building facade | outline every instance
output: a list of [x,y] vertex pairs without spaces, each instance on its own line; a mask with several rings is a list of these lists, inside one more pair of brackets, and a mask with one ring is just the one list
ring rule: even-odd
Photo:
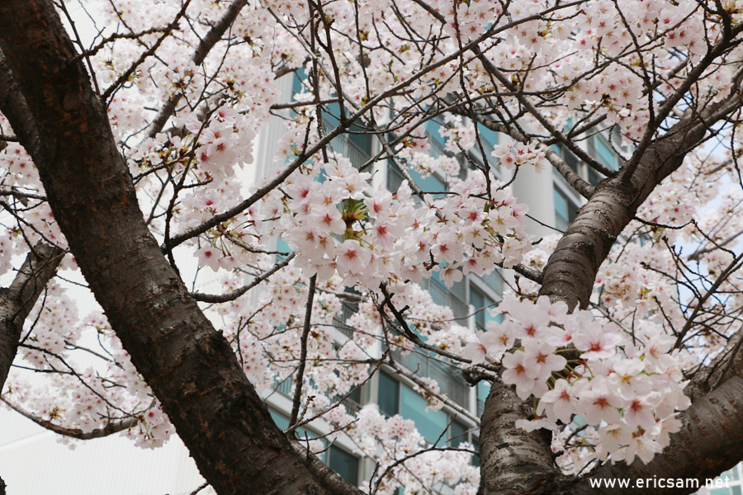
[[[414,385],[409,379],[384,366],[375,376],[345,403],[349,408],[374,407],[387,416],[400,415],[405,419],[413,420],[422,436],[431,442],[442,439],[451,447],[467,441],[477,449],[479,445],[479,431],[474,423],[446,405],[439,411],[426,411],[427,401],[414,390]],[[564,231],[576,216],[584,200],[573,190],[556,170],[548,169],[540,173],[529,167],[523,167],[512,187],[519,202],[529,204],[531,218],[528,229],[534,239]],[[483,277],[470,273],[448,288],[436,275],[421,281],[421,287],[428,291],[436,304],[449,307],[460,324],[474,330],[486,331],[487,320],[494,318],[487,309],[497,307],[507,283],[512,282],[508,274],[497,271]],[[394,353],[396,361],[418,376],[434,378],[449,399],[478,417],[482,414],[490,386],[483,382],[473,388],[465,381],[459,368],[418,350],[405,355]],[[325,462],[347,480],[355,484],[366,484],[374,471],[374,465],[362,457],[351,442],[344,442],[341,438],[331,445],[324,455]],[[367,134],[351,134],[337,136],[330,144],[330,149],[345,155],[357,169],[365,164],[382,149],[377,139]],[[466,157],[449,153],[438,130],[441,123],[434,120],[425,124],[432,157],[447,155],[459,161],[461,178],[465,176],[473,162],[483,166],[484,161],[478,146]],[[620,159],[613,149],[620,143],[610,143],[606,133],[597,133],[581,142],[580,146],[607,167],[616,170]],[[286,382],[278,386],[275,393],[268,394],[267,402],[279,426],[286,425],[293,395],[293,384]],[[257,177],[263,177],[269,170],[264,168],[272,162],[272,144],[282,133],[282,124],[277,120],[261,135],[257,151]],[[375,190],[382,184],[390,191],[395,192],[405,178],[391,161],[379,161],[374,166],[370,187]],[[583,178],[595,185],[602,177],[559,144],[552,148]],[[446,178],[435,173],[424,178],[414,170],[408,171],[424,192],[447,191]],[[509,138],[480,126],[478,130],[485,153],[489,154],[499,142],[506,142]],[[352,330],[344,322],[356,309],[344,302],[342,313],[336,319],[339,341],[350,337]],[[280,82],[283,95],[301,92],[303,75],[300,71],[298,76]],[[309,436],[321,437],[330,431],[322,421],[316,421],[308,431]],[[323,119],[329,130],[338,124],[332,104]],[[505,182],[511,179],[488,157],[494,177]],[[280,250],[288,249],[287,244],[281,243]],[[474,456],[472,462],[477,465],[479,460]]]

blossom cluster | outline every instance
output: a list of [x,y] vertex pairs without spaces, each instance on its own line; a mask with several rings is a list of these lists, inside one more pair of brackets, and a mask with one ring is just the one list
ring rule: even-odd
[[[480,480],[479,469],[471,464],[473,446],[467,443],[461,443],[458,447],[462,451],[450,450],[429,450],[411,457],[411,453],[427,449],[428,443],[417,430],[413,421],[397,415],[386,417],[374,407],[367,407],[360,411],[355,422],[348,424],[344,430],[354,442],[358,449],[376,460],[379,467],[378,471],[380,475],[390,469],[390,475],[379,478],[379,493],[393,495],[399,486],[404,486],[406,490],[421,491],[438,483],[444,483],[455,488],[455,495],[475,495]],[[404,464],[398,461],[408,458]],[[446,447],[444,444],[433,447]]]
[[474,171],[468,179],[453,186],[451,197],[435,200],[430,194],[424,196],[422,205],[418,208],[406,180],[394,195],[381,188],[368,197],[364,195],[369,174],[353,168],[347,158],[337,155],[333,163],[327,163],[322,167],[323,181],[315,180],[315,174],[295,174],[285,187],[288,198],[281,224],[285,230],[281,236],[297,254],[296,265],[302,268],[306,276],[317,274],[320,280],[326,280],[337,272],[349,287],[359,283],[373,291],[382,282],[390,283],[394,290],[403,290],[406,279],[417,283],[430,276],[431,258],[440,272],[440,277],[449,286],[462,279],[463,274],[492,272],[497,263],[509,267],[519,262],[531,247],[524,229],[526,205],[517,204],[511,193],[491,176],[489,184],[481,172]]
[[467,345],[463,354],[477,362],[500,362],[503,368],[502,378],[505,383],[515,385],[517,394],[523,399],[533,396],[538,400],[535,420],[519,422],[520,426],[530,430],[538,428],[558,429],[558,422],[568,426],[577,415],[598,430],[599,441],[594,445],[594,456],[600,459],[625,460],[629,465],[637,456],[645,463],[670,443],[669,434],[681,428],[674,414],[689,407],[691,401],[683,394],[684,382],[678,350],[672,350],[675,339],[658,331],[633,339],[615,324],[599,322],[589,311],[581,310],[568,314],[567,305],[561,301],[551,304],[546,297],[540,297],[535,304],[508,295],[497,309],[504,318],[502,323],[488,322],[488,332],[478,332],[478,341]]

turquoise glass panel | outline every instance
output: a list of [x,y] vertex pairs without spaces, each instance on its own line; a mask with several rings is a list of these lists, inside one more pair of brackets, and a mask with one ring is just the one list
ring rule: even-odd
[[615,154],[611,148],[599,137],[595,137],[594,140],[596,150],[599,158],[604,164],[612,169],[616,169],[616,158]]
[[433,411],[425,412],[427,405],[425,399],[406,386],[401,386],[401,396],[400,413],[404,418],[413,420],[419,433],[430,443],[435,443],[440,436],[444,442],[447,439],[445,433],[448,423],[448,417],[443,411]]
[[400,388],[399,382],[388,375],[384,372],[379,372],[378,389],[378,406],[380,411],[390,416],[400,413],[399,386]]
[[358,484],[359,464],[359,458],[332,444],[328,453],[328,466],[341,476],[342,478],[355,486]]

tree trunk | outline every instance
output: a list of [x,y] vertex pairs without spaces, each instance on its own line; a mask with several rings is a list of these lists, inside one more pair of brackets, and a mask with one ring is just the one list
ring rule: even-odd
[[[150,385],[205,478],[221,494],[314,494],[327,493],[314,479],[281,430],[276,427],[262,401],[245,376],[225,338],[212,327],[162,253],[146,225],[138,205],[131,177],[111,133],[104,104],[92,90],[88,77],[50,1],[19,0],[0,2],[0,47],[31,112],[22,119],[7,114],[18,137],[35,160],[53,212],[88,283],[139,372]],[[41,142],[36,143],[33,134],[24,131],[32,121]]]
[[551,493],[554,489],[554,481],[560,478],[560,473],[553,461],[550,448],[550,439],[551,433],[539,430],[529,433],[514,425],[515,421],[529,416],[532,404],[519,398],[512,387],[499,382],[494,382],[486,402],[481,427],[481,438],[487,440],[482,442],[479,456],[481,464],[481,483],[478,495],[504,495],[514,493],[529,493],[533,490],[539,490],[539,493]]

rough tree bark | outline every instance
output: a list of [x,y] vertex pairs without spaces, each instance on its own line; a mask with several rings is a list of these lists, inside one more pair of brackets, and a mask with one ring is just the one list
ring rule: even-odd
[[515,421],[529,416],[534,405],[518,397],[512,387],[496,380],[491,388],[482,419],[480,436],[482,440],[479,454],[481,466],[481,484],[477,495],[509,493],[530,493],[530,490],[540,490],[540,494],[553,492],[554,482],[560,478],[560,474],[553,461],[550,449],[550,433],[539,431],[528,433],[514,425]]
[[104,105],[92,90],[88,76],[50,1],[24,1],[5,1],[0,4],[0,47],[29,111],[20,114],[1,108],[38,168],[52,210],[84,276],[138,370],[152,388],[203,475],[220,494],[315,494],[328,493],[313,477],[282,431],[274,424],[263,402],[247,379],[225,339],[213,328],[163,255],[157,243],[148,230],[138,205],[131,177],[111,133]]

